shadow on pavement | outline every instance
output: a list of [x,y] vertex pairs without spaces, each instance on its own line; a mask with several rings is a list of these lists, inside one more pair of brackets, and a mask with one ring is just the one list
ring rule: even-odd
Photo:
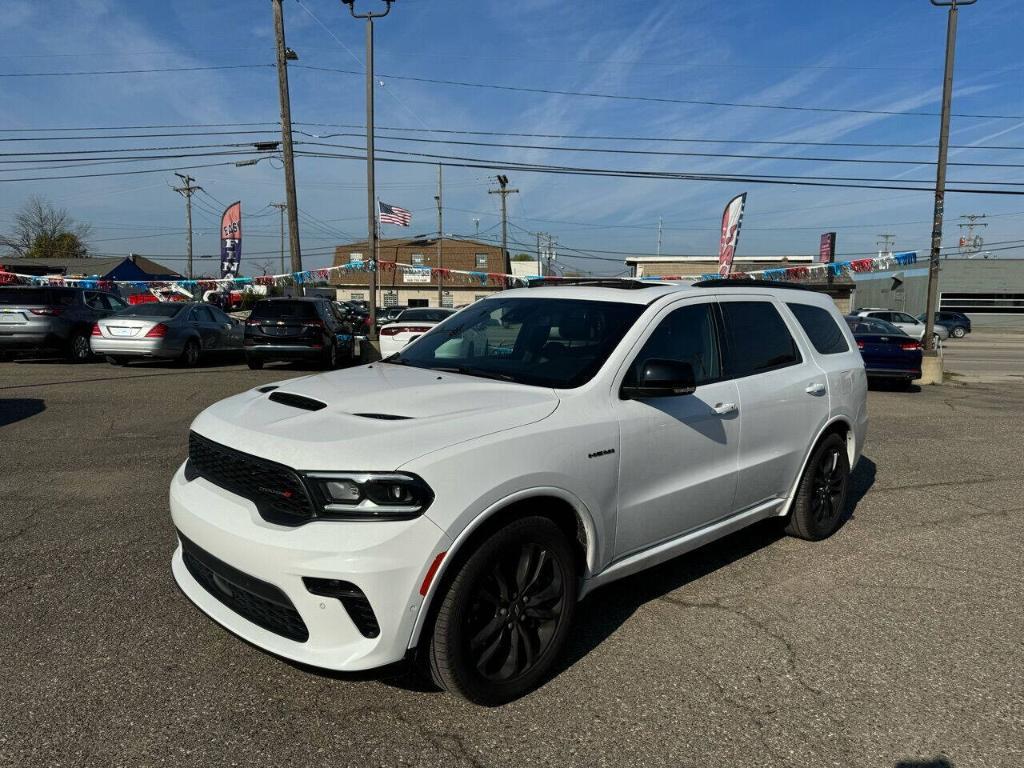
[[937,758],[919,760],[915,759],[907,760],[901,760],[896,763],[894,768],[954,768],[953,764],[947,757],[935,757]]
[[31,417],[40,413],[46,409],[44,400],[37,398],[0,398],[0,427],[8,425]]

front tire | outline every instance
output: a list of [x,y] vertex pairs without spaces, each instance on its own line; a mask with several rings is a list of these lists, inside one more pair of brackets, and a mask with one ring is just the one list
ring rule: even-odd
[[828,538],[839,528],[843,521],[850,471],[846,440],[834,433],[824,438],[813,452],[798,486],[797,492],[785,530],[787,534],[812,541]]
[[556,524],[546,517],[532,516],[516,520],[492,534],[462,563],[443,597],[429,641],[428,655],[431,674],[436,685],[476,703],[491,706],[507,703],[533,690],[546,676],[565,645],[575,611],[578,576],[570,543]]

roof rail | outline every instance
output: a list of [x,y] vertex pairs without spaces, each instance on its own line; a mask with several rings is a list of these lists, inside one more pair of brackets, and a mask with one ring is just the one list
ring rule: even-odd
[[642,289],[659,285],[661,283],[650,281],[642,281],[635,278],[611,278],[589,277],[569,277],[567,278],[539,278],[529,279],[527,284],[529,288],[556,286],[576,286],[605,287],[623,289]]
[[813,287],[793,283],[745,278],[714,278],[693,283],[693,287],[698,288],[742,288],[751,287],[816,291]]

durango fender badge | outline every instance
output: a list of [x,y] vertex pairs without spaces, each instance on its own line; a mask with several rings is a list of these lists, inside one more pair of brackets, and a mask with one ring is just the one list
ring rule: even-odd
[[615,449],[606,449],[587,454],[589,458],[593,458],[616,453],[615,452]]

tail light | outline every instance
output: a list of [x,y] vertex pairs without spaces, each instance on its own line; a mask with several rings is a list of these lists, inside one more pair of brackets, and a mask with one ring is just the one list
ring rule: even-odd
[[98,323],[94,323],[91,330],[91,336],[102,336],[102,332]]
[[921,342],[913,341],[907,342],[901,342],[899,345],[901,350],[908,351],[918,350],[922,348]]
[[381,328],[380,335],[391,336],[401,333],[413,333],[420,334],[425,333],[431,330],[431,326],[397,326],[389,328]]
[[260,325],[260,324],[259,320],[247,319],[245,323],[246,327],[256,327]]
[[63,312],[63,308],[53,307],[41,307],[39,308],[31,308],[30,312],[35,315],[48,316],[58,316]]
[[865,346],[864,342],[860,340],[857,340],[857,346],[859,350],[864,350]]
[[167,335],[168,328],[165,323],[158,323],[149,330],[145,335],[146,338],[163,338]]

